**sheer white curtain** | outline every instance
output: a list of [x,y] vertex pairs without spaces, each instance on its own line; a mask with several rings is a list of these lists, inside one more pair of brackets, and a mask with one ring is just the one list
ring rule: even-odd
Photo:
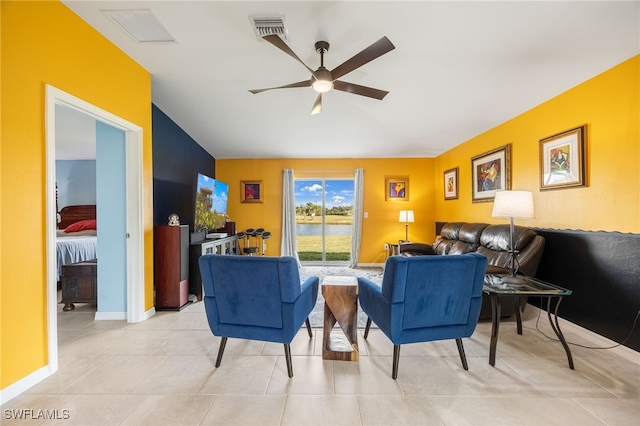
[[296,243],[296,230],[295,207],[295,196],[294,173],[292,169],[283,169],[283,214],[282,229],[281,252],[281,256],[293,256],[299,261]]
[[363,201],[363,176],[364,170],[360,168],[355,170],[354,187],[354,200],[353,223],[351,247],[351,261],[349,267],[352,268],[357,266],[360,251],[362,231]]

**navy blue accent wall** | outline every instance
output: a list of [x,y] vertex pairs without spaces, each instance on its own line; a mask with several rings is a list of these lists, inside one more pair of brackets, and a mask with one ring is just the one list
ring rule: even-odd
[[195,201],[197,174],[202,173],[211,177],[215,178],[215,159],[163,112],[159,108],[152,104],[153,160],[154,225],[166,225],[170,214],[175,213],[179,215],[181,224],[188,225],[193,233]]

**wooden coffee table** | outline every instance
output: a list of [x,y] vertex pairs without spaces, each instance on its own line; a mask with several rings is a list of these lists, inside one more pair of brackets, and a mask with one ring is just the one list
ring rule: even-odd
[[[325,300],[323,335],[323,359],[332,360],[359,361],[359,352],[357,340],[357,304],[358,286],[356,277],[336,276],[328,276],[323,279],[322,286],[322,294]],[[337,321],[343,333],[331,333]]]

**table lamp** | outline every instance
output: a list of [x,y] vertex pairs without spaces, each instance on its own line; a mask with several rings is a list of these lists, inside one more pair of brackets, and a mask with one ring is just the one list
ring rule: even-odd
[[506,217],[510,218],[510,231],[509,248],[510,260],[509,265],[510,276],[501,278],[504,283],[520,283],[524,282],[520,278],[516,276],[517,269],[517,252],[514,247],[513,241],[514,229],[514,218],[529,219],[535,217],[534,213],[533,196],[531,191],[520,191],[508,190],[496,192],[492,214],[492,217]]
[[399,216],[399,222],[404,223],[405,223],[405,229],[406,233],[405,237],[405,241],[409,241],[408,238],[408,224],[414,222],[414,214],[413,210],[401,210]]

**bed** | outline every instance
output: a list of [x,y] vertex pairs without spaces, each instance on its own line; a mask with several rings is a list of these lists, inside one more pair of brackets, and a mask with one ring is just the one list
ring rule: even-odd
[[63,266],[97,259],[97,248],[96,205],[75,205],[62,208],[59,213],[59,217],[58,228],[56,238],[57,260],[57,280],[60,281],[63,270]]

